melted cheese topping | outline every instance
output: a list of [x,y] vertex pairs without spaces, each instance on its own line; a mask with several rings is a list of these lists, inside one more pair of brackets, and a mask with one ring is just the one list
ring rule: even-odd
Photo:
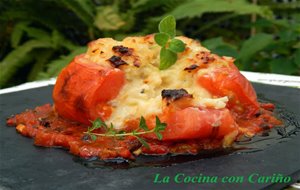
[[[92,61],[105,67],[112,67],[108,59],[114,55],[121,56],[112,50],[112,47],[121,45],[132,49],[132,55],[124,55],[120,57],[129,64],[119,67],[126,73],[126,83],[116,98],[109,102],[114,108],[113,113],[107,121],[107,123],[113,123],[116,129],[121,129],[125,121],[144,116],[162,113],[162,102],[161,91],[164,89],[185,89],[188,93],[193,95],[193,105],[197,107],[212,107],[216,109],[220,109],[225,107],[228,100],[228,97],[214,98],[208,91],[197,84],[197,76],[206,73],[215,68],[227,64],[226,58],[222,59],[216,55],[210,54],[209,50],[201,46],[199,42],[185,37],[176,37],[186,43],[186,50],[182,53],[178,54],[178,61],[172,66],[165,70],[159,70],[158,66],[160,61],[159,54],[161,48],[154,42],[153,35],[142,37],[130,37],[126,38],[122,41],[116,41],[110,38],[105,38],[99,39],[90,43],[88,51],[84,56]],[[201,69],[197,72],[188,72],[183,69],[193,64],[202,64],[198,54],[205,52],[214,57],[213,61],[209,63],[209,67]]]

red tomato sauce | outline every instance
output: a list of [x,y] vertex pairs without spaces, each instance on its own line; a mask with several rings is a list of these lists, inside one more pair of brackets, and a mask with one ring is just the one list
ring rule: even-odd
[[[213,136],[209,138],[203,139],[177,140],[163,141],[152,139],[147,139],[150,148],[144,147],[134,136],[127,136],[123,138],[107,137],[98,137],[97,140],[93,141],[83,132],[86,132],[88,126],[83,124],[64,119],[58,115],[49,103],[31,110],[27,110],[24,112],[11,117],[7,121],[8,126],[15,126],[17,131],[23,135],[34,139],[34,144],[38,146],[49,147],[61,147],[69,150],[73,154],[85,158],[97,157],[103,159],[122,157],[126,159],[133,159],[140,154],[147,154],[162,155],[170,153],[173,154],[196,154],[204,150],[210,150],[222,147],[222,139],[218,139]],[[252,118],[245,119],[241,118],[237,119],[241,135],[249,133],[255,134],[261,131],[272,128],[275,125],[279,125],[280,121],[273,117],[271,110],[275,107],[271,104],[262,104],[261,112]],[[100,133],[105,133],[98,128],[95,132]]]

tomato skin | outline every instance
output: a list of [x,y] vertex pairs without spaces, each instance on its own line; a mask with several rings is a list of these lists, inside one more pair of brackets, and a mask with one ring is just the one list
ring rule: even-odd
[[[164,115],[161,115],[160,118],[161,122],[167,123],[167,126],[163,132],[161,132],[163,137],[162,141],[176,140],[174,141],[180,140],[197,139],[214,138],[221,139],[228,134],[239,129],[231,114],[228,109],[201,109],[197,107],[187,107],[187,108],[175,110],[167,110]],[[151,129],[155,127],[155,122],[154,117],[147,117],[147,124]],[[157,139],[155,134],[144,135],[145,138],[152,139]]]
[[123,86],[125,82],[125,73],[119,69],[105,68],[102,66],[91,62],[85,59],[81,56],[76,57],[66,68],[64,68],[58,77],[53,92],[53,98],[56,110],[59,115],[67,119],[80,122],[85,124],[89,124],[90,120],[94,120],[98,117],[105,119],[111,115],[111,108],[105,103],[108,101],[116,97]]
[[142,152],[145,154],[153,155],[157,154],[158,155],[163,155],[168,153],[169,152],[169,148],[167,146],[163,145],[151,144],[150,142],[149,147],[150,148],[147,148],[143,146],[142,148]]
[[[193,107],[189,107],[182,110],[178,110],[168,116],[167,122],[167,126],[165,130],[162,134],[163,134],[163,140],[170,140],[191,139],[208,138],[213,135],[217,135],[218,138],[221,138],[233,131],[237,129],[235,122],[231,116],[230,112],[226,109],[222,109],[218,110],[214,109],[201,109]],[[217,128],[217,134],[213,134],[213,128]]]
[[204,74],[198,77],[198,83],[203,87],[209,91],[212,95],[220,97],[224,96],[228,96],[229,100],[227,107],[238,115],[245,117],[250,117],[254,115],[259,109],[259,105],[257,101],[257,97],[254,89],[250,82],[242,75],[233,63],[229,63],[229,67],[223,67],[215,69],[209,73]]

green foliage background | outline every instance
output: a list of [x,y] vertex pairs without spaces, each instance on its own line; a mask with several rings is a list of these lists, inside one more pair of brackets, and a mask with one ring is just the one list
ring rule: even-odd
[[165,16],[172,14],[177,20],[177,34],[183,35],[200,40],[202,44],[217,54],[235,57],[237,66],[243,70],[261,72],[267,72],[296,75],[300,75],[300,0],[285,1],[281,0],[258,0],[257,4],[247,0],[113,0],[1,0],[0,5],[0,88],[7,87],[28,81],[44,79],[56,76],[64,66],[68,64],[75,55],[85,52],[87,43],[92,40],[103,37],[112,37],[120,40],[126,36],[144,35],[157,32],[158,21]]

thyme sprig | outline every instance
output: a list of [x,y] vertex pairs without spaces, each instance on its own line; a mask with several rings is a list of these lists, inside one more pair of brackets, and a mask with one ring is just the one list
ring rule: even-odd
[[[163,137],[161,133],[161,132],[165,130],[166,126],[166,123],[162,123],[156,115],[156,123],[155,128],[154,128],[150,130],[147,125],[146,122],[145,117],[141,116],[139,124],[139,128],[132,131],[133,132],[116,131],[112,123],[111,123],[109,127],[105,122],[98,118],[92,122],[92,126],[87,128],[89,129],[83,133],[87,134],[94,142],[96,140],[98,136],[101,137],[114,137],[121,138],[127,136],[133,136],[138,139],[143,146],[147,148],[150,148],[148,143],[147,142],[141,135],[147,134],[154,133],[160,141]],[[96,130],[96,129],[104,128],[105,132],[106,133],[96,133],[92,131]]]

